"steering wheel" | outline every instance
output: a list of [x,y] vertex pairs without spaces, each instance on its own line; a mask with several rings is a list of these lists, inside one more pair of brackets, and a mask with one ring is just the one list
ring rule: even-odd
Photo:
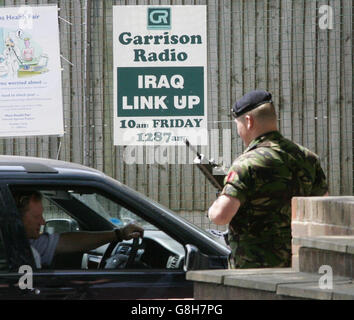
[[107,259],[112,256],[111,255],[113,250],[117,245],[118,243],[118,241],[112,241],[109,245],[104,253],[100,262],[98,266],[98,269],[104,269],[106,264]]
[[138,237],[133,239],[133,242],[131,246],[131,251],[130,249],[128,260],[126,264],[125,268],[131,268],[133,266],[137,253],[139,246],[139,239]]
[[[110,259],[114,261],[112,262],[118,261],[122,262],[121,263],[119,268],[131,268],[133,265],[138,251],[139,245],[139,238],[134,238],[132,244],[126,243],[123,244],[126,246],[131,246],[130,250],[128,254],[128,259],[126,259],[126,255],[120,253],[114,254],[116,255],[111,256],[113,249],[117,246],[118,242],[119,241],[114,241],[110,243],[103,256],[99,264],[98,269],[104,269],[106,268],[107,260]],[[123,257],[124,259],[121,258]]]

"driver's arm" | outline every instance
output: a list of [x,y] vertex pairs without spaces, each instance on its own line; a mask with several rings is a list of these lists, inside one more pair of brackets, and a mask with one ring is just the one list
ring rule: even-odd
[[119,241],[133,239],[131,238],[143,237],[144,230],[140,227],[134,224],[128,224],[122,228],[110,231],[92,232],[70,232],[61,234],[54,254],[63,253],[82,252],[94,249],[100,246],[113,241]]

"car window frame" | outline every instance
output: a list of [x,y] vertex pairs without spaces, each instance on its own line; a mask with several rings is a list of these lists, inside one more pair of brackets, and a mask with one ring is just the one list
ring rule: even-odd
[[[2,183],[9,184],[16,186],[32,187],[41,186],[47,187],[54,186],[54,187],[72,185],[80,187],[89,185],[100,190],[114,199],[119,199],[119,203],[166,233],[172,238],[184,246],[190,243],[198,243],[199,250],[204,254],[220,256],[228,256],[230,253],[230,249],[219,243],[209,234],[182,218],[172,214],[171,210],[166,210],[154,201],[114,179],[107,176],[96,175],[88,176],[81,175],[77,176],[71,173],[69,175],[43,174],[30,174],[32,175],[21,174],[17,179],[5,178]],[[160,218],[157,222],[152,218],[158,210]],[[186,229],[191,229],[191,232],[186,234]]]
[[[137,210],[128,205],[120,199],[115,198],[115,195],[104,189],[105,185],[104,183],[100,183],[96,185],[93,184],[89,186],[81,181],[77,184],[73,183],[62,183],[58,185],[52,183],[46,184],[48,183],[39,182],[35,182],[23,184],[21,183],[10,183],[9,186],[10,192],[12,192],[19,189],[24,190],[26,189],[42,191],[44,190],[48,191],[53,190],[61,190],[80,189],[89,191],[94,192],[103,196],[120,205],[125,207],[131,212],[138,216],[142,219],[146,221],[145,217],[142,217]],[[78,200],[85,208],[85,215],[87,212],[86,210],[90,211],[92,215],[96,217],[105,222],[105,227],[103,224],[98,230],[97,228],[93,229],[89,228],[81,231],[105,231],[112,230],[117,227],[113,223],[102,216]],[[141,269],[148,273],[148,270],[157,271],[163,271],[175,273],[179,270],[182,272],[185,272],[181,268],[177,269],[157,268],[152,269]],[[184,244],[179,241],[175,239],[168,233],[164,229],[157,226],[158,230],[163,232],[176,241],[185,249]],[[77,216],[73,215],[63,207],[59,206],[63,211],[71,217],[76,220]],[[38,270],[62,270],[60,269],[47,269],[43,268]],[[86,269],[72,269],[78,271],[82,271]],[[155,221],[149,222],[156,226]]]

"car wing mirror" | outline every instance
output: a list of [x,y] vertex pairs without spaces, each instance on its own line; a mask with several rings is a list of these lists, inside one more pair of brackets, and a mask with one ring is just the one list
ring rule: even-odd
[[209,260],[207,256],[201,253],[197,247],[193,245],[189,244],[188,243],[185,247],[186,255],[185,253],[184,266],[184,271],[186,272],[192,270],[199,270],[208,269],[209,267]]
[[51,219],[47,221],[44,228],[44,232],[48,232],[49,234],[56,233],[60,233],[78,231],[79,229],[78,223],[74,220],[70,219],[63,219],[57,218],[59,219]]

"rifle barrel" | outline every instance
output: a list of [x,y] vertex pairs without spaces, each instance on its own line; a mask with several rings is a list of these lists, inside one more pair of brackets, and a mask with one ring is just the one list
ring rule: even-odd
[[196,154],[199,159],[203,158],[202,157],[200,153],[192,146],[188,140],[189,139],[184,139],[184,141],[187,147],[188,147]]

